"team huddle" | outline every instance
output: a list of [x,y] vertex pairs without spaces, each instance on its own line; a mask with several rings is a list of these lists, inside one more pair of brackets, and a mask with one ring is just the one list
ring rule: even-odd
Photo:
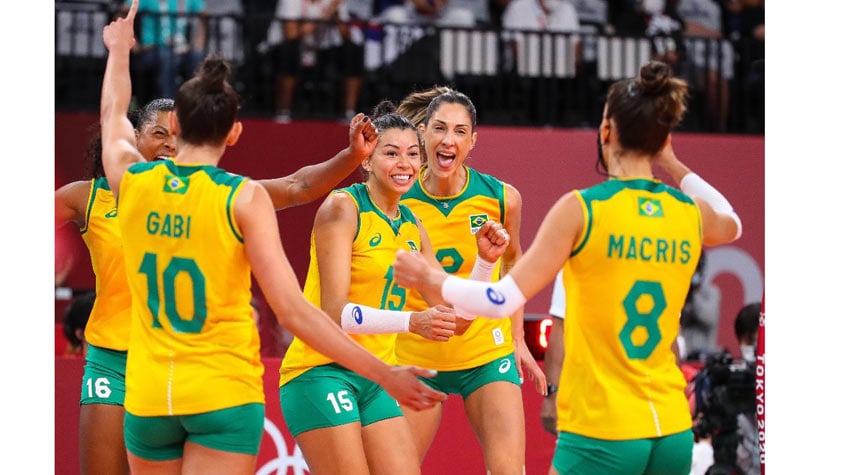
[[[726,198],[674,156],[670,132],[683,118],[688,87],[661,62],[646,63],[638,77],[619,81],[610,87],[599,132],[599,163],[607,178],[593,187],[567,192],[551,207],[524,254],[519,241],[522,197],[514,186],[464,163],[478,139],[476,109],[467,95],[444,86],[411,93],[398,104],[383,100],[370,115],[356,114],[349,123],[349,145],[327,161],[302,168],[287,177],[254,180],[218,167],[227,147],[237,144],[243,129],[227,62],[212,54],[172,98],[158,99],[131,114],[130,52],[134,44],[135,0],[126,17],[113,20],[102,32],[108,54],[100,106],[100,147],[93,152],[94,176],[56,190],[56,223],[76,222],[92,256],[97,295],[85,335],[88,345],[80,404],[80,457],[83,473],[162,473],[253,474],[263,432],[265,405],[258,332],[250,303],[254,278],[280,324],[295,336],[280,365],[279,401],[285,421],[312,474],[417,474],[437,431],[447,394],[460,395],[490,474],[524,474],[526,444],[521,385],[525,382],[545,396],[548,386],[522,335],[523,305],[563,271],[567,302],[564,360],[556,399],[558,439],[549,474],[689,474],[693,443],[692,422],[672,346],[679,329],[679,314],[703,246],[728,243],[741,236],[741,221]],[[321,198],[310,238],[310,263],[303,287],[299,284],[281,243],[275,211]],[[678,189],[652,177],[654,164],[669,173]],[[357,168],[362,180],[345,188],[334,188]]]

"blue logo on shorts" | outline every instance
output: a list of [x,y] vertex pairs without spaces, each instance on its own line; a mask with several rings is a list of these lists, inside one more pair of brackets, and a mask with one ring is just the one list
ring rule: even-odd
[[352,314],[354,319],[357,324],[361,324],[363,321],[363,313],[360,307],[356,305],[353,309]]
[[493,303],[497,305],[502,305],[505,301],[504,295],[500,292],[495,291],[492,287],[488,287],[487,292],[487,298]]

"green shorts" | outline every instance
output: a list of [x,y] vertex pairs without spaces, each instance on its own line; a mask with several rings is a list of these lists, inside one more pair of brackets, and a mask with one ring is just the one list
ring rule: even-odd
[[553,467],[561,474],[574,475],[627,475],[633,473],[645,475],[689,475],[691,468],[693,444],[693,435],[691,429],[667,436],[652,438],[624,440],[610,440],[598,439],[567,432],[559,432],[556,447],[552,462]]
[[506,356],[477,367],[464,370],[452,371],[441,371],[433,377],[421,377],[421,379],[434,389],[449,394],[459,394],[465,399],[476,390],[482,386],[491,382],[504,381],[513,383],[519,386],[521,385],[513,352]]
[[397,402],[379,385],[337,364],[333,363],[314,367],[280,387],[280,404],[285,422],[290,433],[295,437],[304,432],[315,429],[338,426],[360,421],[362,427],[386,419],[404,416]]
[[96,404],[123,405],[125,398],[125,383],[127,352],[111,350],[89,345],[87,353],[82,383],[80,405]]
[[148,460],[161,461],[182,458],[185,442],[189,441],[212,449],[229,452],[257,455],[263,434],[265,405],[257,402],[219,410],[191,415],[142,417],[133,415],[127,411],[124,418],[124,437],[127,450],[135,456]]

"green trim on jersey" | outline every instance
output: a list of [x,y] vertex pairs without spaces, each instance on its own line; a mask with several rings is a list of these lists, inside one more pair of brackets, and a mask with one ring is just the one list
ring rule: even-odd
[[129,167],[127,171],[131,173],[136,174],[148,171],[158,166],[164,166],[174,175],[181,177],[189,177],[196,173],[203,172],[210,178],[213,183],[229,187],[230,193],[227,203],[227,215],[230,229],[238,241],[243,243],[243,237],[238,231],[233,220],[234,214],[234,201],[236,196],[236,192],[241,184],[246,180],[246,177],[232,173],[215,166],[209,165],[180,165],[171,160],[158,160],[150,162],[138,162]]
[[388,217],[372,200],[364,183],[357,183],[347,187],[335,190],[335,193],[342,192],[346,193],[356,202],[359,212],[357,218],[358,222],[354,239],[358,237],[358,232],[360,229],[360,216],[364,213],[371,212],[376,214],[388,223],[389,223],[394,235],[398,235],[402,224],[408,222],[416,225],[417,222],[413,213],[406,205],[400,203],[398,208],[400,213],[399,218],[394,220]]
[[641,178],[631,179],[618,179],[614,178],[588,188],[577,191],[583,199],[587,214],[585,221],[586,228],[583,234],[583,238],[572,251],[571,256],[577,255],[588,241],[592,228],[593,217],[592,208],[592,203],[596,201],[607,201],[618,193],[626,190],[643,191],[656,194],[665,193],[683,203],[695,205],[694,200],[679,190],[657,180]]
[[410,190],[404,194],[402,199],[415,199],[432,205],[442,212],[444,216],[448,216],[460,203],[478,196],[489,197],[500,201],[500,216],[506,217],[504,193],[501,180],[490,175],[482,173],[463,164],[467,174],[467,179],[463,188],[455,195],[443,197],[435,197],[422,187],[422,177],[426,166],[424,165],[420,170],[418,178]]
[[92,180],[86,209],[85,218],[83,226],[80,230],[80,234],[84,234],[88,231],[90,217],[94,206],[97,190],[102,189],[111,192],[106,177],[99,177]]

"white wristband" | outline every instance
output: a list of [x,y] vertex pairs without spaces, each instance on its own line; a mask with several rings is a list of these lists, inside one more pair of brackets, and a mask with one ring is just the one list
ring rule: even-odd
[[407,311],[395,311],[378,309],[350,302],[345,305],[341,314],[341,326],[348,334],[384,334],[408,332],[411,312]]
[[482,281],[489,282],[492,276],[493,271],[495,267],[496,262],[488,262],[479,255],[476,258],[473,268],[469,277],[470,280]]
[[683,177],[679,184],[681,191],[689,195],[697,196],[703,199],[717,212],[730,215],[737,225],[737,232],[734,239],[738,239],[742,233],[742,225],[739,217],[728,200],[716,189],[695,173],[691,172]]
[[491,318],[506,318],[523,305],[527,299],[509,274],[499,281],[494,283],[473,281],[453,276],[447,277],[442,284],[441,293],[444,299],[453,305],[458,304],[461,309],[456,308],[456,312],[460,314],[464,312]]

